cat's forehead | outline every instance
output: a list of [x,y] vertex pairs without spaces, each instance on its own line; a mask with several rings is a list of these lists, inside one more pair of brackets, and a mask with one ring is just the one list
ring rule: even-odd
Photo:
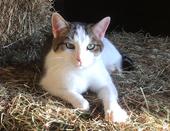
[[79,44],[89,44],[91,36],[90,29],[90,27],[84,24],[80,23],[72,23],[71,25],[71,29],[69,35],[69,37],[71,41],[76,43]]

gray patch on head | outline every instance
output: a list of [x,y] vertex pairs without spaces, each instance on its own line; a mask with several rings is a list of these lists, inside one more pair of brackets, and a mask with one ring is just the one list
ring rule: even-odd
[[74,39],[74,35],[77,34],[77,28],[78,30],[81,26],[83,28],[86,34],[87,35],[88,35],[91,40],[92,43],[96,45],[96,48],[93,50],[91,50],[92,54],[93,52],[95,56],[99,55],[102,51],[103,49],[103,45],[102,41],[97,39],[97,38],[92,31],[92,29],[93,25],[91,24],[82,23],[78,22],[71,22],[73,23],[69,23],[69,26],[61,32],[60,33],[58,38],[56,39],[55,37],[53,40],[53,47],[54,51],[63,51],[68,48],[66,48],[66,43],[69,42],[73,44]]
[[86,35],[89,35],[85,28],[86,28],[86,25],[83,23],[77,22],[73,22],[72,24],[71,22],[70,32],[68,33],[68,37],[71,42],[73,40],[75,35],[77,35],[77,30],[80,28],[82,28],[85,32]]

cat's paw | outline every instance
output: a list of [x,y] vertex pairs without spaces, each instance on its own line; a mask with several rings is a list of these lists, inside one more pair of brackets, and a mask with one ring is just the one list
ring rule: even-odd
[[83,101],[78,102],[74,104],[74,107],[82,111],[88,111],[90,106],[89,107],[89,102],[88,101],[84,99]]
[[120,108],[118,109],[113,109],[115,110],[112,109],[106,110],[105,115],[105,120],[109,122],[118,122],[116,123],[126,122],[127,118],[128,120],[128,115],[126,111]]

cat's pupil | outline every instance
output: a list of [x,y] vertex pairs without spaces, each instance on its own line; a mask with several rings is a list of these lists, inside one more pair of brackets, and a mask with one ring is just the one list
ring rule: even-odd
[[88,50],[93,50],[95,48],[95,44],[89,44],[87,47]]
[[75,48],[74,44],[68,43],[66,43],[66,47],[69,49],[75,49]]

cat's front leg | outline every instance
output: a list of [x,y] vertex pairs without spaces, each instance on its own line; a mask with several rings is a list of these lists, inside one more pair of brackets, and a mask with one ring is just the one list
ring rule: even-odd
[[80,94],[75,91],[72,91],[64,89],[59,89],[61,90],[58,90],[56,95],[61,98],[72,104],[74,108],[76,108],[83,111],[88,111],[89,109],[89,102]]
[[117,93],[116,89],[114,85],[110,85],[106,86],[100,89],[98,93],[99,97],[102,99],[104,107],[105,115],[105,120],[111,122],[116,122],[120,123],[121,122],[125,122],[127,120],[128,116],[125,110],[121,108],[117,101]]

